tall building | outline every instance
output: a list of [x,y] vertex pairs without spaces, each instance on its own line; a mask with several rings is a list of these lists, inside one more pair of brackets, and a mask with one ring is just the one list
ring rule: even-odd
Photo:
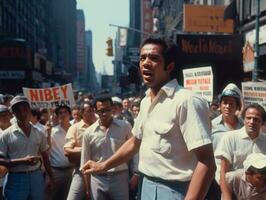
[[47,21],[49,29],[48,35],[49,39],[49,45],[47,45],[48,53],[48,58],[53,62],[55,66],[55,70],[58,78],[65,76],[65,82],[71,82],[76,75],[76,68],[77,64],[76,59],[76,42],[77,44],[76,37],[76,0],[49,0],[48,9]]
[[85,33],[86,43],[86,66],[87,70],[86,77],[87,87],[86,89],[90,92],[95,92],[99,90],[99,85],[97,81],[95,67],[93,62],[92,45],[92,32],[91,30],[87,30]]

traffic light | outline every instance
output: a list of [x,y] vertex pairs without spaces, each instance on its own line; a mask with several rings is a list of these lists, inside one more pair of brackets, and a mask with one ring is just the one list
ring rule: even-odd
[[111,38],[109,37],[106,42],[107,44],[106,55],[109,56],[113,56],[113,42]]

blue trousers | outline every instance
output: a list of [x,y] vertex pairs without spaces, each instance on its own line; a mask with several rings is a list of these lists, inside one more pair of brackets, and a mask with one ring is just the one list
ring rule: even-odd
[[167,183],[166,180],[164,183],[157,181],[153,181],[144,177],[142,185],[141,200],[183,200],[185,197],[189,184],[189,182],[172,181]]
[[4,185],[4,199],[9,200],[43,200],[44,198],[44,180],[42,175],[41,170],[37,170],[31,173],[13,173],[11,172],[7,175],[5,184]]

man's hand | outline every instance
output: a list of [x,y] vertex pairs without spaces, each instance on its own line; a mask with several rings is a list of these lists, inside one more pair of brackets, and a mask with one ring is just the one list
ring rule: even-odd
[[96,174],[101,173],[106,171],[105,163],[103,162],[100,163],[90,160],[86,162],[82,167],[82,172],[85,174]]
[[135,174],[131,177],[129,184],[130,186],[130,190],[132,191],[136,191],[136,190],[138,186],[139,176]]
[[39,156],[27,156],[23,158],[23,162],[27,165],[34,165],[38,163],[39,160],[40,162],[41,157]]

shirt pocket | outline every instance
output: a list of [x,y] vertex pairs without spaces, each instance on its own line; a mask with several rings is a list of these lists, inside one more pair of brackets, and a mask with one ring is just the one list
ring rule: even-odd
[[172,135],[171,131],[174,125],[173,123],[165,122],[157,120],[153,120],[149,122],[150,124],[150,128],[151,128],[153,133],[152,134],[150,141],[151,147],[153,151],[159,154],[165,155],[170,154],[172,149],[171,146]]

